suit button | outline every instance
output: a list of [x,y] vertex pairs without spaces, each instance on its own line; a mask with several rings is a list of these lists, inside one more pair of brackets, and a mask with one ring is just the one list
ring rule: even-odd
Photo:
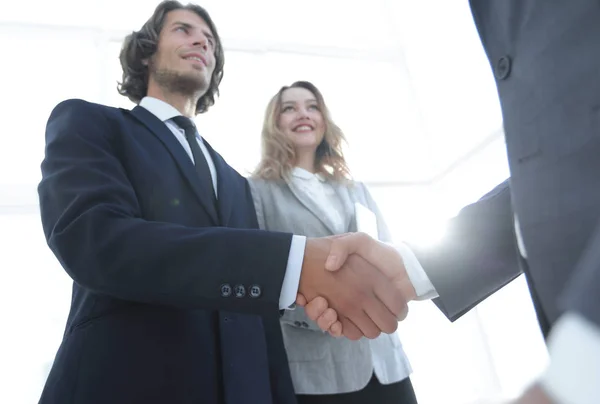
[[511,58],[507,55],[498,59],[494,71],[496,79],[500,80],[504,80],[510,75],[511,69]]
[[257,298],[261,296],[262,292],[261,288],[257,285],[253,285],[250,289],[250,297],[255,298]]
[[308,328],[309,327],[308,323],[304,322],[302,322],[302,326],[305,328]]
[[232,289],[230,285],[228,284],[222,284],[220,288],[221,296],[223,297],[227,297],[231,296],[232,292]]
[[302,323],[299,321],[295,321],[294,324],[295,326],[300,327],[302,326]]
[[240,298],[244,297],[246,295],[246,291],[244,286],[242,285],[236,285],[234,289],[235,297]]

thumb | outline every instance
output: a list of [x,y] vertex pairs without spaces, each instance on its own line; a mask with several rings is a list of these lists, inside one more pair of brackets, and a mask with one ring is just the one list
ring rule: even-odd
[[358,250],[360,243],[356,234],[344,234],[330,237],[331,243],[328,257],[325,264],[326,271],[335,271],[339,270],[349,256]]
[[306,306],[308,302],[305,296],[300,293],[297,294],[296,304],[302,307]]

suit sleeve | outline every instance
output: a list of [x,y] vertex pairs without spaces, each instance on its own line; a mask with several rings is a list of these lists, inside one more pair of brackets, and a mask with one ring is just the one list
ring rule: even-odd
[[455,321],[483,300],[516,278],[521,272],[514,230],[514,217],[511,204],[509,181],[508,179],[475,203],[462,209],[458,215],[449,222],[444,241],[430,249],[411,246],[440,297],[433,300],[438,307],[451,321]]
[[[148,221],[143,218],[136,194],[121,163],[126,156],[116,146],[115,133],[119,132],[118,121],[101,107],[78,100],[71,100],[59,104],[52,113],[47,124],[45,157],[42,164],[42,180],[38,188],[43,227],[48,244],[66,271],[76,283],[93,292],[124,300],[183,308],[206,308],[259,314],[277,308],[292,235],[258,230],[215,227],[196,228],[170,223]],[[220,295],[222,284],[262,285],[262,295],[258,298],[225,298]]]

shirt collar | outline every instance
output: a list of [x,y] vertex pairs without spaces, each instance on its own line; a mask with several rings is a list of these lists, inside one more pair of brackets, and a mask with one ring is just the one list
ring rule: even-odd
[[294,177],[306,180],[310,180],[311,179],[316,178],[320,181],[325,183],[326,179],[321,173],[314,174],[302,168],[298,167],[294,167],[292,170],[291,175]]
[[164,122],[182,114],[179,111],[171,105],[159,99],[152,97],[146,96],[140,101],[139,106],[143,107],[153,114],[159,119]]

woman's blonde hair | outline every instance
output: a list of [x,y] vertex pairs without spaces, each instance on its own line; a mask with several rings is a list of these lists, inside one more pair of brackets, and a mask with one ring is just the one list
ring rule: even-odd
[[325,133],[322,141],[317,148],[316,153],[315,166],[316,172],[334,180],[343,181],[350,179],[350,173],[342,151],[342,144],[346,141],[343,132],[332,120],[321,93],[312,83],[305,81],[297,81],[291,85],[282,87],[270,101],[266,109],[262,132],[262,158],[252,176],[270,180],[280,180],[288,178],[294,166],[296,155],[293,144],[278,127],[278,120],[281,113],[281,98],[284,91],[291,88],[303,88],[311,92],[317,100],[317,104],[325,122]]

